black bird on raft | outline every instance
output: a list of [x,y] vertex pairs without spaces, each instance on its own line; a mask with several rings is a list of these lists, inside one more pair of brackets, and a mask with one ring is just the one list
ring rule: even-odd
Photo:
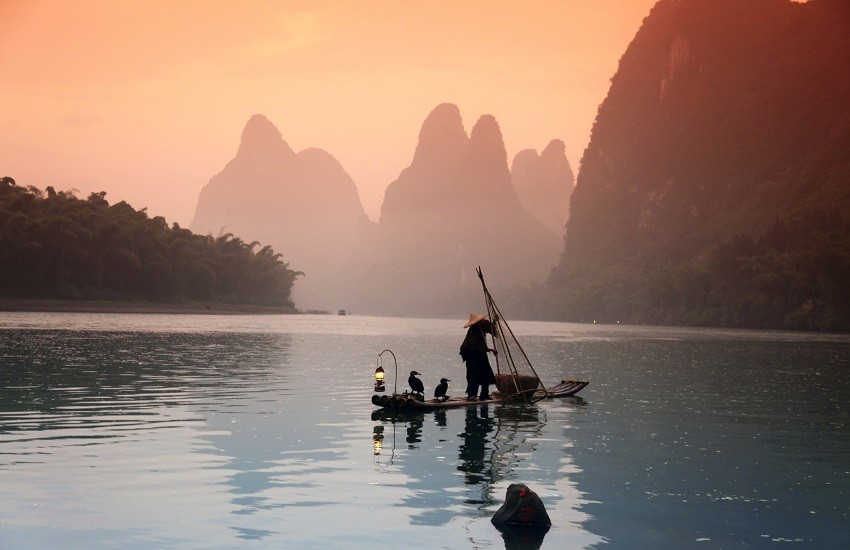
[[440,398],[445,401],[448,397],[447,396],[448,384],[449,380],[445,378],[441,378],[439,383],[436,387],[434,391],[434,398]]
[[408,383],[412,391],[420,394],[424,393],[424,387],[423,382],[415,377],[421,374],[416,371],[411,371],[408,379]]

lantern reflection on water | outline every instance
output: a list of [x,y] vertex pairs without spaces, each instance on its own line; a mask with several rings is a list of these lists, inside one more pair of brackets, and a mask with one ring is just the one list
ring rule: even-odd
[[375,455],[379,455],[382,449],[384,434],[383,436],[384,426],[375,426],[373,429],[373,447]]

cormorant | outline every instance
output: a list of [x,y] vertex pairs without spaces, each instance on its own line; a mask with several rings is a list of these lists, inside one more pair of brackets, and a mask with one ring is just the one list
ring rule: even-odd
[[447,395],[448,383],[450,380],[443,378],[440,379],[440,384],[435,388],[434,393],[434,398],[442,398],[442,400],[448,399]]
[[415,393],[424,393],[424,386],[421,380],[415,377],[421,374],[416,371],[411,371],[410,375],[408,379],[408,383],[411,389]]

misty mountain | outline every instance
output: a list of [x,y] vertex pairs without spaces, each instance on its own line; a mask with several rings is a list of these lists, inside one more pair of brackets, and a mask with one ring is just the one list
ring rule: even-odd
[[342,268],[369,229],[370,224],[362,205],[354,182],[335,158],[324,150],[309,148],[296,154],[284,140],[279,130],[262,115],[253,115],[245,126],[237,154],[201,191],[191,229],[197,233],[232,233],[248,241],[255,240],[270,244],[286,258],[292,268],[304,272],[293,292],[293,298],[298,307],[331,308],[344,307],[345,292],[337,284]]
[[487,115],[480,117],[467,137],[459,110],[455,105],[443,104],[435,108],[423,123],[412,162],[387,188],[375,237],[360,257],[361,264],[353,270],[358,281],[357,297],[361,299],[358,310],[395,314],[460,314],[481,306],[480,284],[475,275],[475,266],[483,266],[489,282],[500,285],[524,284],[545,279],[556,262],[562,247],[561,236],[543,225],[521,205],[507,165],[507,155],[499,126],[494,117]]
[[850,326],[850,89],[850,12],[845,1],[813,0],[802,4],[784,0],[662,0],[654,7],[623,56],[607,96],[600,107],[572,197],[564,255],[549,284],[557,296],[555,316],[563,319],[847,330]]
[[569,200],[575,184],[574,174],[566,156],[564,141],[553,139],[539,155],[534,149],[525,149],[516,154],[511,165],[511,178],[522,204],[526,210],[550,229],[559,235],[563,235],[569,212]]

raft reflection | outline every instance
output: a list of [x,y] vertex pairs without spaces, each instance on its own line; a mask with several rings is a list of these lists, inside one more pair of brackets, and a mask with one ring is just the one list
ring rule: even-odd
[[[403,499],[404,505],[416,510],[410,517],[411,524],[438,526],[446,524],[460,516],[476,519],[489,518],[503,500],[501,481],[515,480],[519,472],[532,468],[528,463],[543,435],[547,415],[539,406],[516,404],[495,406],[486,404],[462,409],[443,410],[425,413],[393,410],[377,410],[372,413],[372,420],[378,422],[373,428],[373,443],[376,459],[376,469],[384,471],[397,468],[407,476],[408,495]],[[501,534],[507,548],[539,548],[547,530],[527,531],[505,530]],[[543,468],[543,475],[552,479],[558,476],[559,465],[556,461]],[[405,434],[406,447],[397,439],[396,434]],[[434,423],[427,421],[432,414]],[[532,469],[540,470],[540,464]]]

